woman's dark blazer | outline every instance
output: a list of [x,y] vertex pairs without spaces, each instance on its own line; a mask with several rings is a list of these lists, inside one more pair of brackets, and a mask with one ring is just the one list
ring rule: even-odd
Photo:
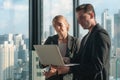
[[[109,80],[109,71],[110,63],[109,65],[110,60],[109,62],[110,54],[110,49],[111,43],[108,33],[98,24],[92,29],[91,33],[89,33],[83,38],[81,42],[81,46],[79,51],[79,55],[75,57],[73,61],[74,63],[78,63],[80,64],[79,66],[75,66],[70,68],[71,69],[70,71],[74,73],[74,80]],[[87,35],[88,37],[86,40]]]
[[[79,49],[80,47],[80,39],[73,37],[69,35],[68,36],[68,41],[67,46],[66,53],[65,57],[69,57],[72,61],[72,59]],[[49,45],[53,44],[58,45],[58,35],[52,35],[54,36],[49,36],[45,42],[44,45]],[[65,74],[63,75],[56,75],[47,79],[48,80],[63,80],[63,76],[67,75]],[[48,55],[49,57],[49,54]]]

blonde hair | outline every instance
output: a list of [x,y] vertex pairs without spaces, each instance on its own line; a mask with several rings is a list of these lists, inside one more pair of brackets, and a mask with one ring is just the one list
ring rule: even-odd
[[56,21],[61,20],[59,19],[65,20],[65,24],[67,25],[67,30],[69,30],[70,25],[69,24],[65,17],[61,15],[58,15],[54,17],[52,21],[53,27],[54,25],[56,22]]

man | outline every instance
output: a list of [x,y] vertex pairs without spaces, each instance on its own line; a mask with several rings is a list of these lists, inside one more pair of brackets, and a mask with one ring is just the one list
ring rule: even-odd
[[61,74],[71,72],[74,74],[74,79],[72,80],[109,80],[109,69],[110,65],[109,64],[110,50],[111,42],[108,34],[96,21],[95,16],[95,12],[93,6],[90,4],[82,4],[76,8],[76,14],[78,21],[78,22],[84,29],[88,29],[89,30],[88,34],[85,35],[82,40],[81,43],[80,49],[77,55],[75,55],[73,59],[72,58],[71,63],[77,63],[81,64],[77,66],[65,67],[61,67],[57,69],[57,74]]
[[109,36],[107,32],[96,22],[95,17],[95,12],[93,6],[90,4],[83,4],[79,6],[76,9],[76,14],[78,22],[84,29],[88,29],[89,30],[88,34],[86,34],[83,38],[81,42],[81,46],[79,51],[79,55],[76,56],[72,62],[81,64],[79,66],[75,66],[70,68],[71,71],[74,72],[75,76],[76,79],[74,80],[109,80],[109,68],[110,64],[109,66],[110,49],[111,44]]

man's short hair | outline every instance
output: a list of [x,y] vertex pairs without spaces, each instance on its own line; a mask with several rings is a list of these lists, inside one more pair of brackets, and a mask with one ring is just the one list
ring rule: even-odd
[[81,5],[76,8],[76,12],[81,11],[79,10],[84,10],[85,13],[92,11],[94,14],[95,16],[95,13],[94,8],[92,4],[83,4]]

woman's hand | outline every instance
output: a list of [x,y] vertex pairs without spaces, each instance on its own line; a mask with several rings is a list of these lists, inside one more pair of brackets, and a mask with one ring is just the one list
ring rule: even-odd
[[48,78],[53,76],[56,75],[57,71],[57,69],[56,68],[51,66],[51,67],[49,71],[44,73],[45,77]]
[[69,68],[71,67],[65,66],[51,66],[50,70],[49,71],[44,73],[45,77],[47,78],[51,77],[55,75],[65,74],[69,72]]

